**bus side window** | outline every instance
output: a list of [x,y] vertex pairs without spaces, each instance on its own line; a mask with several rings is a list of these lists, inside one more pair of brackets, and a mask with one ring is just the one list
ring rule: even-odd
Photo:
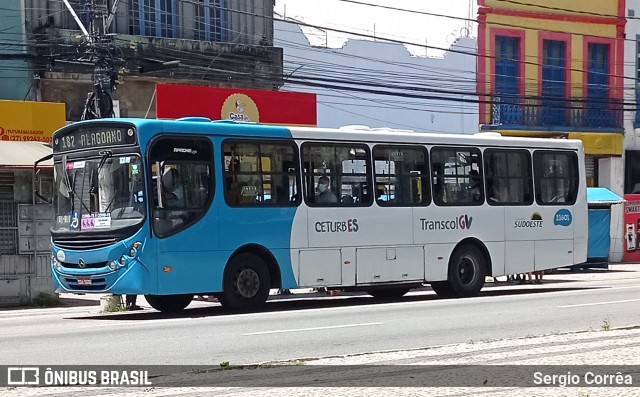
[[[150,150],[150,157],[151,169],[149,173],[152,179],[150,184],[153,190],[150,194],[153,200],[153,232],[160,237],[167,237],[187,227],[201,217],[213,191],[212,187],[214,182],[210,176],[213,175],[213,146],[209,138],[195,137],[178,137],[173,136],[160,138],[152,143]],[[174,148],[182,148],[187,150],[175,152]]]
[[297,161],[297,150],[295,144],[287,141],[278,142],[274,141],[265,142],[253,139],[235,139],[223,141],[224,165],[224,184],[225,200],[228,205],[245,207],[254,206],[295,206],[299,203],[295,196],[298,192],[299,179]]
[[571,152],[547,151],[539,150],[534,153],[534,170],[535,192],[536,200],[539,204],[556,205],[569,205],[574,204],[577,196],[576,193],[579,185],[578,174],[577,156]]

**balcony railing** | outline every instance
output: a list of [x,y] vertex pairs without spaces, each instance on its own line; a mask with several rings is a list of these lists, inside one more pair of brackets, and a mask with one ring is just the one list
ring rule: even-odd
[[550,128],[554,127],[592,129],[614,129],[623,128],[623,105],[617,100],[611,99],[605,103],[599,102],[590,103],[584,100],[569,99],[563,100],[520,99],[512,98],[505,99],[494,98],[492,106],[491,119],[491,124],[516,127]]

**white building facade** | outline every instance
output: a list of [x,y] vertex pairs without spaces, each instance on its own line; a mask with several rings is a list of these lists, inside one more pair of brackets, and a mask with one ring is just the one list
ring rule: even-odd
[[475,84],[476,78],[476,38],[458,38],[442,58],[414,57],[403,44],[369,40],[348,40],[342,48],[330,48],[312,45],[296,23],[275,20],[274,25],[274,46],[283,47],[283,64],[285,83],[281,90],[317,93],[317,126],[322,127],[338,127],[346,125],[361,125],[430,132],[455,133],[478,133],[478,107]]

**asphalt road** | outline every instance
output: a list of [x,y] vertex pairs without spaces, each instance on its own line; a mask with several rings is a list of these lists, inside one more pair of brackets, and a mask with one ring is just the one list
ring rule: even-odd
[[8,310],[0,312],[0,364],[42,365],[57,364],[197,364],[216,365],[227,360],[233,365],[316,357],[337,356],[375,351],[402,350],[457,343],[463,343],[575,331],[640,325],[640,271],[628,266],[621,270],[577,275],[569,273],[547,277],[544,285],[489,285],[478,298],[450,300],[440,299],[428,290],[414,292],[398,302],[378,303],[366,295],[331,297],[300,295],[270,301],[263,312],[246,314],[227,314],[216,304],[195,302],[179,316],[167,317],[151,309],[118,314],[101,314],[97,306],[38,309]]

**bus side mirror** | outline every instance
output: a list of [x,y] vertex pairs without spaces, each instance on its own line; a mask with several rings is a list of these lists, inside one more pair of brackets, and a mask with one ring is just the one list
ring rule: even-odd
[[34,163],[34,171],[32,176],[33,183],[34,201],[35,203],[35,197],[50,205],[53,203],[52,197],[43,196],[40,192],[38,187],[42,184],[39,183],[40,179],[40,169],[38,168],[38,164],[44,161],[50,160],[53,156],[53,153],[38,160]]

